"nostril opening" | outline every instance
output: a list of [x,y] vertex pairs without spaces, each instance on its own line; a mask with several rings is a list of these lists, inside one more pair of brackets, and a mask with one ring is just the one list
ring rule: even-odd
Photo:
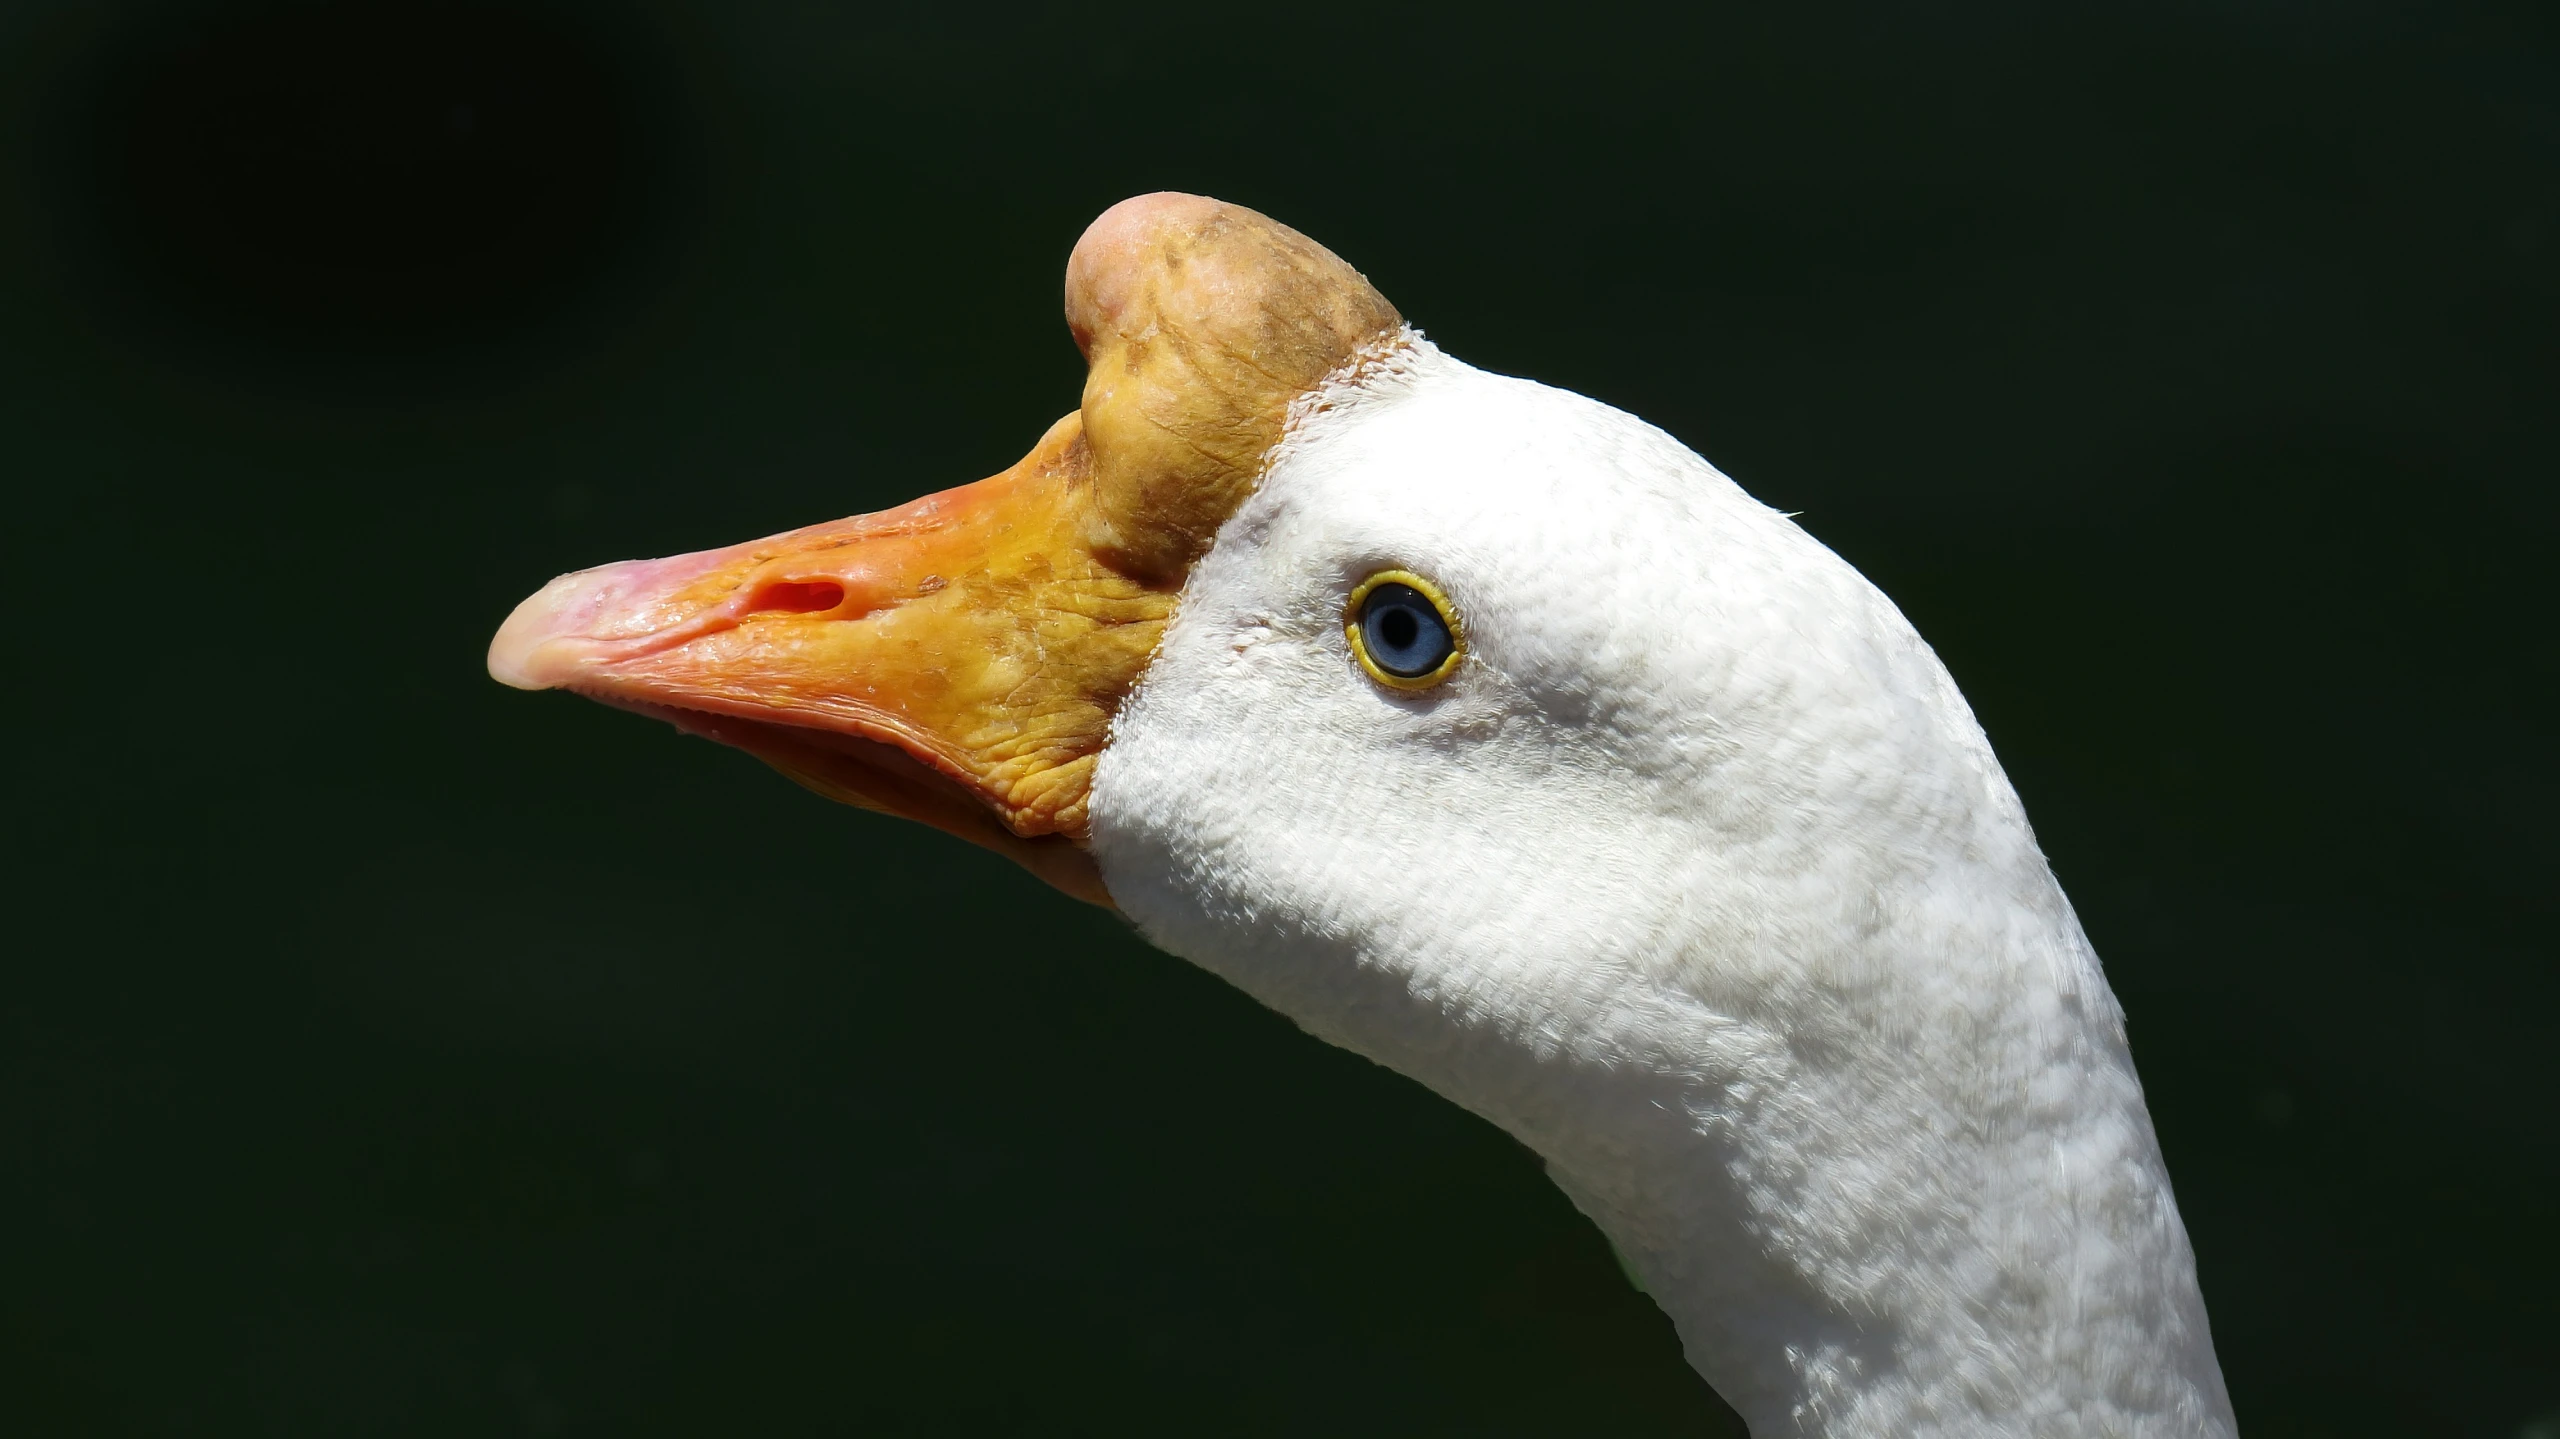
[[845,594],[843,585],[832,581],[779,582],[765,586],[756,595],[744,613],[818,613],[835,610],[843,605]]

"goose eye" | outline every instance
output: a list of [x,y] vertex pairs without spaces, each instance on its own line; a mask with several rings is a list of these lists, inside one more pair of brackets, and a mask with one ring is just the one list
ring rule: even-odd
[[1462,632],[1445,595],[1428,580],[1406,571],[1388,570],[1372,575],[1354,590],[1346,607],[1346,634],[1356,658],[1373,679],[1396,689],[1415,690],[1433,687],[1449,677],[1464,654]]

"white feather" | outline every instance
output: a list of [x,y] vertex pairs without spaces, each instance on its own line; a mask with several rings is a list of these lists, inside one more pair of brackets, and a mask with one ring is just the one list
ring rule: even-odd
[[[1317,1034],[1412,1076],[1531,1144],[1673,1317],[1692,1362],[1761,1435],[2229,1435],[2233,1428],[2186,1242],[2128,1053],[2120,1011],[1983,735],[1943,667],[1891,603],[1836,556],[1662,432],[1589,399],[1467,368],[1411,335],[1302,402],[1257,491],[1220,531],[1099,764],[1091,804],[1093,850],[1115,900],[1153,941],[1220,974]],[[1346,649],[1341,608],[1354,583],[1388,566],[1433,577],[1459,606],[1471,651],[1447,685],[1413,696],[1372,684]]]

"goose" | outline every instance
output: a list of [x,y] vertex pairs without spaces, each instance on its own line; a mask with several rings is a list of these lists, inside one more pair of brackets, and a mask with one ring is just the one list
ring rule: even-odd
[[2235,1429],[2188,1243],[2132,1062],[2122,1012],[1983,732],[1943,665],[1892,603],[1842,559],[1661,430],[1583,396],[1474,369],[1441,351],[1331,251],[1249,208],[1171,192],[1122,201],[1086,230],[1068,261],[1065,318],[1090,367],[1079,405],[1006,472],[891,509],[723,548],[566,574],[521,603],[492,641],[489,671],[511,687],[569,690],[744,750],[825,797],[929,824],[1000,852],[1336,1044],[1409,1075],[1526,1143],[1671,1319],[1690,1363],[1759,1436],[2230,1435]]

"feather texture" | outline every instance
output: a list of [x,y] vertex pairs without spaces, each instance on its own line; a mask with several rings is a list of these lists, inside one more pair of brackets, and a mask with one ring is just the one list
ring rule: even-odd
[[[1095,770],[1091,846],[1113,898],[1153,941],[1220,974],[1317,1034],[1410,1075],[1529,1143],[1672,1315],[1691,1360],[1760,1435],[2229,1435],[2233,1427],[2186,1241],[2129,1054],[2120,1010],[1987,742],[1944,668],[1890,601],[1835,555],[1661,431],[1586,398],[1468,368],[1407,331],[1301,399],[1254,492],[1220,529]],[[1460,607],[1471,651],[1445,686],[1410,694],[1371,683],[1343,643],[1343,596],[1385,567],[1432,577]]]

